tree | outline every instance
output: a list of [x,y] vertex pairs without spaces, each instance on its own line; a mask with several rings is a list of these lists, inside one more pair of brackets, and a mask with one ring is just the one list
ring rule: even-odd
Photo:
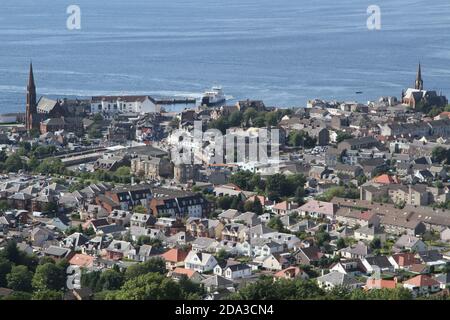
[[345,140],[353,138],[353,136],[351,134],[344,131],[338,131],[337,134],[336,138],[336,142],[339,143]]
[[99,282],[98,285],[101,289],[102,290],[116,290],[120,289],[124,282],[124,278],[123,274],[115,270],[111,269],[110,270],[106,270],[102,272],[99,278]]
[[329,242],[331,238],[328,232],[324,231],[319,231],[321,232],[316,233],[315,238],[319,246],[323,246],[325,243]]
[[224,249],[220,249],[216,255],[216,260],[217,260],[219,264],[225,262],[230,256],[230,254]]
[[11,272],[6,276],[8,288],[18,291],[30,292],[32,288],[31,282],[34,275],[29,271],[27,267],[22,265],[12,266]]
[[9,261],[15,264],[20,264],[21,260],[21,253],[17,247],[17,243],[13,240],[12,240],[7,243],[7,244],[5,248],[0,254]]
[[267,226],[272,229],[276,230],[280,232],[283,230],[284,230],[284,226],[281,220],[277,215],[276,217],[272,217],[268,223]]
[[449,161],[450,155],[450,151],[444,148],[445,147],[436,146],[432,151],[432,157],[434,161],[441,163],[445,161],[447,164]]
[[31,294],[27,292],[16,291],[7,296],[2,298],[2,300],[27,300],[25,301],[31,300],[32,296]]
[[184,298],[180,285],[175,282],[171,279],[161,274],[155,273],[147,273],[149,274],[140,275],[127,281],[119,291],[109,293],[106,297],[107,300],[179,300]]
[[7,285],[7,281],[6,277],[11,271],[12,267],[12,263],[8,260],[3,257],[0,257],[0,287],[6,287]]
[[370,243],[370,245],[371,249],[376,250],[376,249],[380,249],[382,247],[381,240],[377,237],[373,239]]
[[244,203],[244,210],[247,212],[253,212],[259,215],[263,214],[263,208],[260,201],[258,197],[255,197],[254,200],[250,200]]
[[25,165],[21,158],[18,154],[11,154],[5,162],[4,167],[6,171],[11,172],[17,172],[20,170],[25,169]]
[[227,210],[231,207],[233,200],[234,199],[227,195],[224,196],[220,197],[219,196],[216,200],[216,201],[218,208],[225,210]]
[[63,174],[65,170],[65,166],[64,165],[60,159],[51,158],[49,159],[44,159],[39,165],[36,169],[35,171],[42,174]]
[[271,176],[267,177],[266,186],[266,193],[269,199],[273,201],[277,201],[285,194],[287,186],[287,183],[286,176],[278,173]]
[[146,213],[147,211],[147,210],[143,205],[139,205],[137,206],[132,210],[136,213]]
[[268,127],[276,126],[278,123],[278,117],[276,112],[269,112],[265,114],[265,125]]
[[336,246],[338,250],[342,249],[346,247],[347,247],[347,245],[344,239],[345,238],[339,238],[336,242]]
[[255,197],[255,199],[252,203],[252,208],[251,212],[253,212],[257,214],[258,215],[262,215],[264,212],[262,205],[258,197]]
[[126,166],[122,166],[118,168],[115,172],[116,175],[121,176],[130,176],[130,167]]
[[49,290],[44,290],[33,293],[32,297],[32,300],[63,300],[63,294],[61,291]]
[[135,278],[139,276],[144,275],[150,273],[155,273],[164,274],[166,273],[166,269],[164,260],[160,258],[153,258],[143,263],[136,264],[128,267],[125,272],[125,279],[128,280]]
[[39,291],[42,290],[54,290],[59,291],[64,287],[65,283],[65,270],[58,266],[54,264],[50,263],[45,263],[47,264],[39,265],[36,269],[36,271],[32,280],[32,285],[34,289]]
[[47,202],[43,207],[43,212],[50,214],[51,213],[57,213],[58,209],[58,206],[56,202]]
[[233,114],[232,112],[228,118],[228,124],[232,127],[237,127],[241,125],[243,117],[240,111],[234,111]]

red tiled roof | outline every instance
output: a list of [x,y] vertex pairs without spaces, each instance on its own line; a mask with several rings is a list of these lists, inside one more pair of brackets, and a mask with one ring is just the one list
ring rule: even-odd
[[171,262],[179,262],[184,261],[188,254],[188,252],[184,251],[181,250],[181,249],[173,248],[175,249],[171,249],[160,256],[165,260]]
[[69,264],[74,265],[76,265],[80,267],[88,267],[93,265],[94,257],[88,255],[82,254],[76,254],[69,260]]
[[365,288],[368,289],[381,289],[385,288],[392,289],[396,288],[397,282],[396,280],[392,280],[374,279],[367,279],[366,285]]
[[384,184],[399,184],[399,181],[397,177],[395,176],[391,176],[387,174],[383,174],[379,176],[373,179],[373,180],[375,183]]
[[173,270],[173,273],[182,275],[186,275],[189,278],[191,278],[194,274],[196,271],[194,270],[182,268],[181,268],[178,267]]
[[438,282],[434,279],[426,275],[419,275],[417,276],[412,278],[408,280],[403,282],[404,284],[411,285],[416,287],[420,287],[429,286],[439,285],[439,282]]
[[393,256],[391,257],[395,260],[398,265],[403,267],[406,266],[410,266],[420,262],[414,255],[413,253],[400,253],[398,254],[391,255]]

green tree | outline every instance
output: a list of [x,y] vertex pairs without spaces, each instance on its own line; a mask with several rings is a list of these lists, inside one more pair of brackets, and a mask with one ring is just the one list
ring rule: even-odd
[[136,213],[146,213],[147,211],[147,210],[143,205],[139,205],[135,207],[134,207],[133,211]]
[[126,269],[125,274],[125,279],[128,280],[135,278],[139,276],[144,275],[150,273],[155,273],[164,274],[166,273],[166,269],[164,260],[160,258],[153,258],[149,260],[148,261],[130,266]]
[[118,291],[109,293],[106,297],[107,300],[179,300],[184,298],[180,285],[164,275],[156,273],[148,273],[126,281],[122,288]]
[[284,226],[281,220],[277,215],[276,217],[272,217],[268,223],[267,226],[272,229],[276,230],[280,232],[284,230]]
[[49,290],[41,290],[43,291],[38,291],[32,294],[32,300],[63,300],[63,294],[61,291]]
[[101,289],[102,290],[116,290],[120,289],[124,282],[124,275],[116,270],[110,269],[102,272],[101,273],[97,284]]
[[375,250],[377,249],[381,249],[382,245],[380,238],[377,237],[373,239],[370,243],[370,245],[371,249]]
[[433,154],[431,154],[434,161],[441,163],[445,161],[447,164],[450,155],[449,151],[443,147],[439,146],[438,146],[434,148],[433,147],[432,153]]
[[342,249],[346,247],[347,247],[347,245],[344,239],[345,238],[339,238],[336,242],[336,246],[338,250]]
[[63,174],[65,170],[65,166],[64,165],[60,159],[50,158],[46,159],[44,159],[38,166],[35,171],[42,174]]
[[353,138],[353,136],[351,134],[344,131],[338,131],[337,134],[336,138],[336,142],[339,143],[345,140]]
[[12,263],[8,260],[3,257],[0,257],[0,287],[6,287],[7,285],[7,281],[6,277],[11,271],[12,267]]
[[16,291],[11,294],[7,296],[2,298],[2,300],[22,300],[27,301],[31,300],[32,296],[31,293],[18,291]]
[[34,275],[29,271],[27,267],[22,265],[12,266],[11,272],[6,276],[8,288],[18,291],[30,292],[32,288],[31,282]]
[[5,162],[4,167],[6,171],[11,172],[18,172],[18,171],[26,168],[25,164],[21,158],[18,154],[11,154]]
[[39,291],[44,290],[54,290],[59,291],[64,287],[65,283],[65,270],[58,266],[54,264],[50,263],[45,263],[47,264],[39,265],[36,269],[36,271],[32,280],[32,285],[34,289]]

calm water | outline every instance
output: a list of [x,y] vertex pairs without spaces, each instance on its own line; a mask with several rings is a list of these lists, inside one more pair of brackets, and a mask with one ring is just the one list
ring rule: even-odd
[[[0,113],[23,110],[29,60],[33,58],[38,95],[75,95],[86,96],[117,93],[171,95],[197,95],[213,85],[222,85],[226,93],[240,99],[247,98],[264,99],[268,104],[282,106],[304,106],[308,99],[318,97],[329,99],[358,100],[363,102],[384,95],[400,95],[402,88],[413,85],[417,62],[422,61],[425,87],[440,90],[450,96],[450,2],[446,0],[395,0],[327,0],[317,1],[281,0],[76,0],[82,11],[82,31],[70,31],[66,29],[66,9],[73,1],[53,0],[1,0],[0,13]],[[382,12],[382,31],[369,31],[366,26],[367,7],[372,4],[380,5]]]

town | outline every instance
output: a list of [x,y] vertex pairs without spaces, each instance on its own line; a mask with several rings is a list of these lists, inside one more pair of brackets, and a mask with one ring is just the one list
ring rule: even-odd
[[[425,89],[422,68],[419,64],[414,85],[401,92],[401,97],[385,96],[371,102],[310,100],[305,107],[267,107],[263,101],[247,99],[228,104],[217,87],[201,103],[189,98],[157,98],[150,96],[97,96],[87,99],[38,97],[38,74],[30,64],[26,97],[26,112],[0,115],[0,300],[116,300],[173,299],[207,300],[314,299],[448,299],[450,279],[450,105],[443,93]],[[228,141],[238,141],[238,151],[218,162],[216,156],[226,148],[212,137],[219,133]],[[261,147],[258,134],[264,131],[279,133]],[[182,149],[193,150],[186,161],[175,161],[174,156]],[[204,133],[202,142],[191,140],[198,125]],[[260,154],[268,154],[264,162]]]

